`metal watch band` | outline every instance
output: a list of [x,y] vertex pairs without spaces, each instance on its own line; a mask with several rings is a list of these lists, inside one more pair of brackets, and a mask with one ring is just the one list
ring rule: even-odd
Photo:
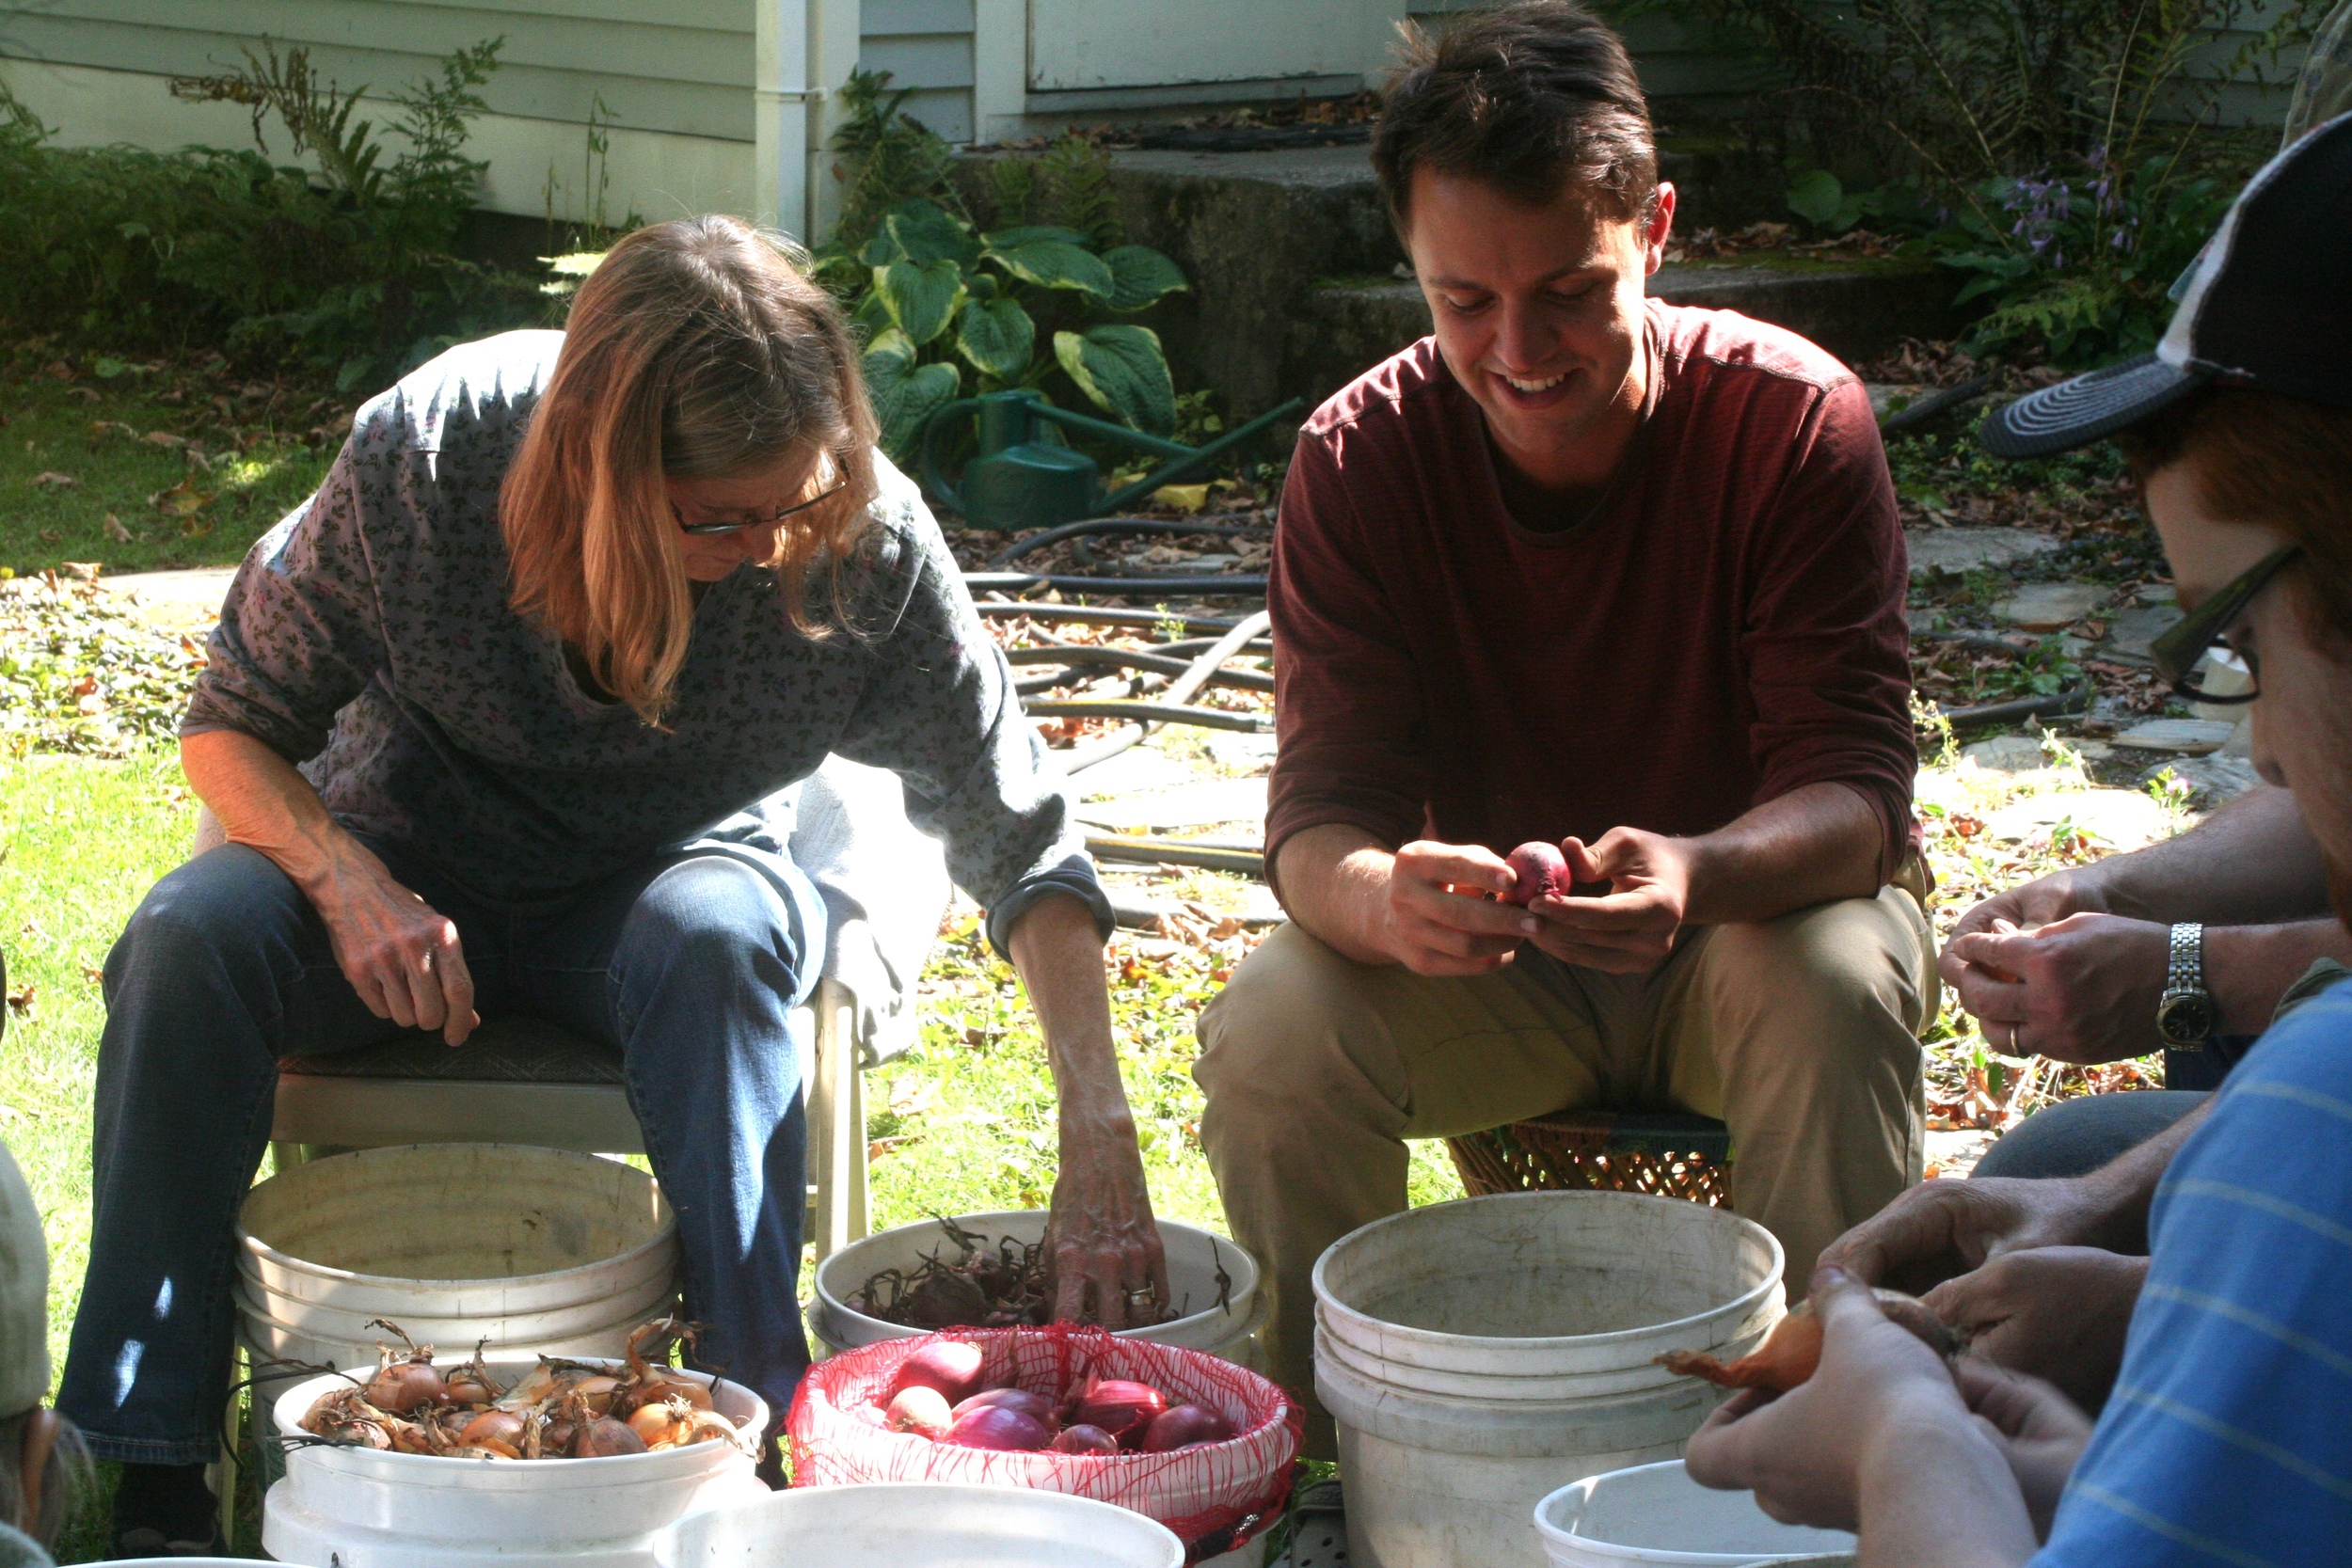
[[2198,923],[2181,923],[2170,926],[2169,935],[2169,963],[2166,986],[2168,991],[2185,990],[2201,991],[2205,990],[2202,972],[2202,925]]

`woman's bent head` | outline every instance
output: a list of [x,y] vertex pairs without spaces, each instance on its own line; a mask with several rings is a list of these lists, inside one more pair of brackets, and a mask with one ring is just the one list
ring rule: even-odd
[[649,723],[659,723],[688,650],[693,609],[689,581],[718,579],[747,562],[776,570],[794,623],[809,632],[804,594],[812,567],[845,553],[862,528],[874,492],[875,425],[860,373],[856,345],[837,304],[797,267],[788,242],[727,216],[704,216],[646,226],[618,243],[581,287],[567,319],[564,343],[503,486],[501,519],[512,567],[511,603],[579,651],[597,682]]

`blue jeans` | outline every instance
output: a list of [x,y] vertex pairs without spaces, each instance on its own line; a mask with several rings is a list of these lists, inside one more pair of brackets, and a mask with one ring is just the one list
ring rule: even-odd
[[[361,1048],[400,1032],[368,1012],[337,967],[324,924],[303,894],[259,852],[232,844],[204,853],[156,883],[109,955],[96,1100],[91,1254],[58,1402],[102,1458],[182,1465],[214,1458],[231,1356],[235,1217],[270,1136],[278,1058]],[[693,851],[648,859],[562,902],[520,907],[482,900],[395,845],[369,842],[400,881],[457,925],[481,1010],[536,1012],[623,1051],[627,1093],[680,1230],[686,1313],[706,1326],[698,1361],[760,1391],[781,1422],[808,1358],[796,1296],[805,1197],[803,1053],[788,1016],[814,987],[825,949],[825,910],[814,887],[781,859]]]

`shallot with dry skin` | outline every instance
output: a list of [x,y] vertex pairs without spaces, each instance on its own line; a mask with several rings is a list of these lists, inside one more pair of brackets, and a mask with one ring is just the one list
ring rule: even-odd
[[[1784,1393],[1807,1382],[1818,1369],[1823,1343],[1823,1328],[1807,1300],[1780,1319],[1755,1352],[1727,1364],[1706,1353],[1673,1350],[1653,1359],[1676,1374],[1692,1376],[1729,1388],[1759,1387]],[[1947,1359],[1966,1349],[1966,1337],[1933,1315],[1917,1298],[1880,1287],[1872,1292],[1883,1313]]]
[[526,1460],[608,1457],[723,1440],[749,1453],[753,1443],[715,1408],[708,1386],[648,1356],[648,1348],[692,1343],[695,1326],[667,1318],[644,1324],[630,1336],[624,1377],[601,1366],[545,1356],[511,1388],[502,1389],[487,1370],[479,1343],[470,1361],[444,1372],[434,1365],[432,1348],[416,1346],[393,1323],[377,1323],[401,1339],[403,1349],[381,1346],[379,1367],[370,1378],[319,1397],[299,1423],[304,1431],[328,1442],[437,1457]]

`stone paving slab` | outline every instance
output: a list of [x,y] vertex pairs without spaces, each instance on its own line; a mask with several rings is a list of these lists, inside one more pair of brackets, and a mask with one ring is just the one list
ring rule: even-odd
[[1073,813],[1082,821],[1124,832],[1168,831],[1228,823],[1248,823],[1262,826],[1266,810],[1267,781],[1262,778],[1207,780],[1177,788],[1083,801]]
[[2235,722],[2201,720],[2155,720],[2135,726],[2113,736],[2113,744],[2120,747],[2176,752],[2193,756],[2207,754],[2220,749],[2230,740],[2236,728]]
[[1961,574],[1973,569],[2003,569],[2058,550],[2058,541],[2044,534],[2023,529],[1959,526],[1905,530],[1913,576],[1937,570]]
[[2095,584],[2074,582],[2027,583],[1993,606],[1994,618],[2027,631],[2044,633],[2059,630],[2085,617],[2108,596],[2108,591]]
[[129,598],[154,623],[177,630],[205,626],[217,619],[218,610],[236,568],[228,566],[158,571],[117,576],[100,575],[99,589]]

